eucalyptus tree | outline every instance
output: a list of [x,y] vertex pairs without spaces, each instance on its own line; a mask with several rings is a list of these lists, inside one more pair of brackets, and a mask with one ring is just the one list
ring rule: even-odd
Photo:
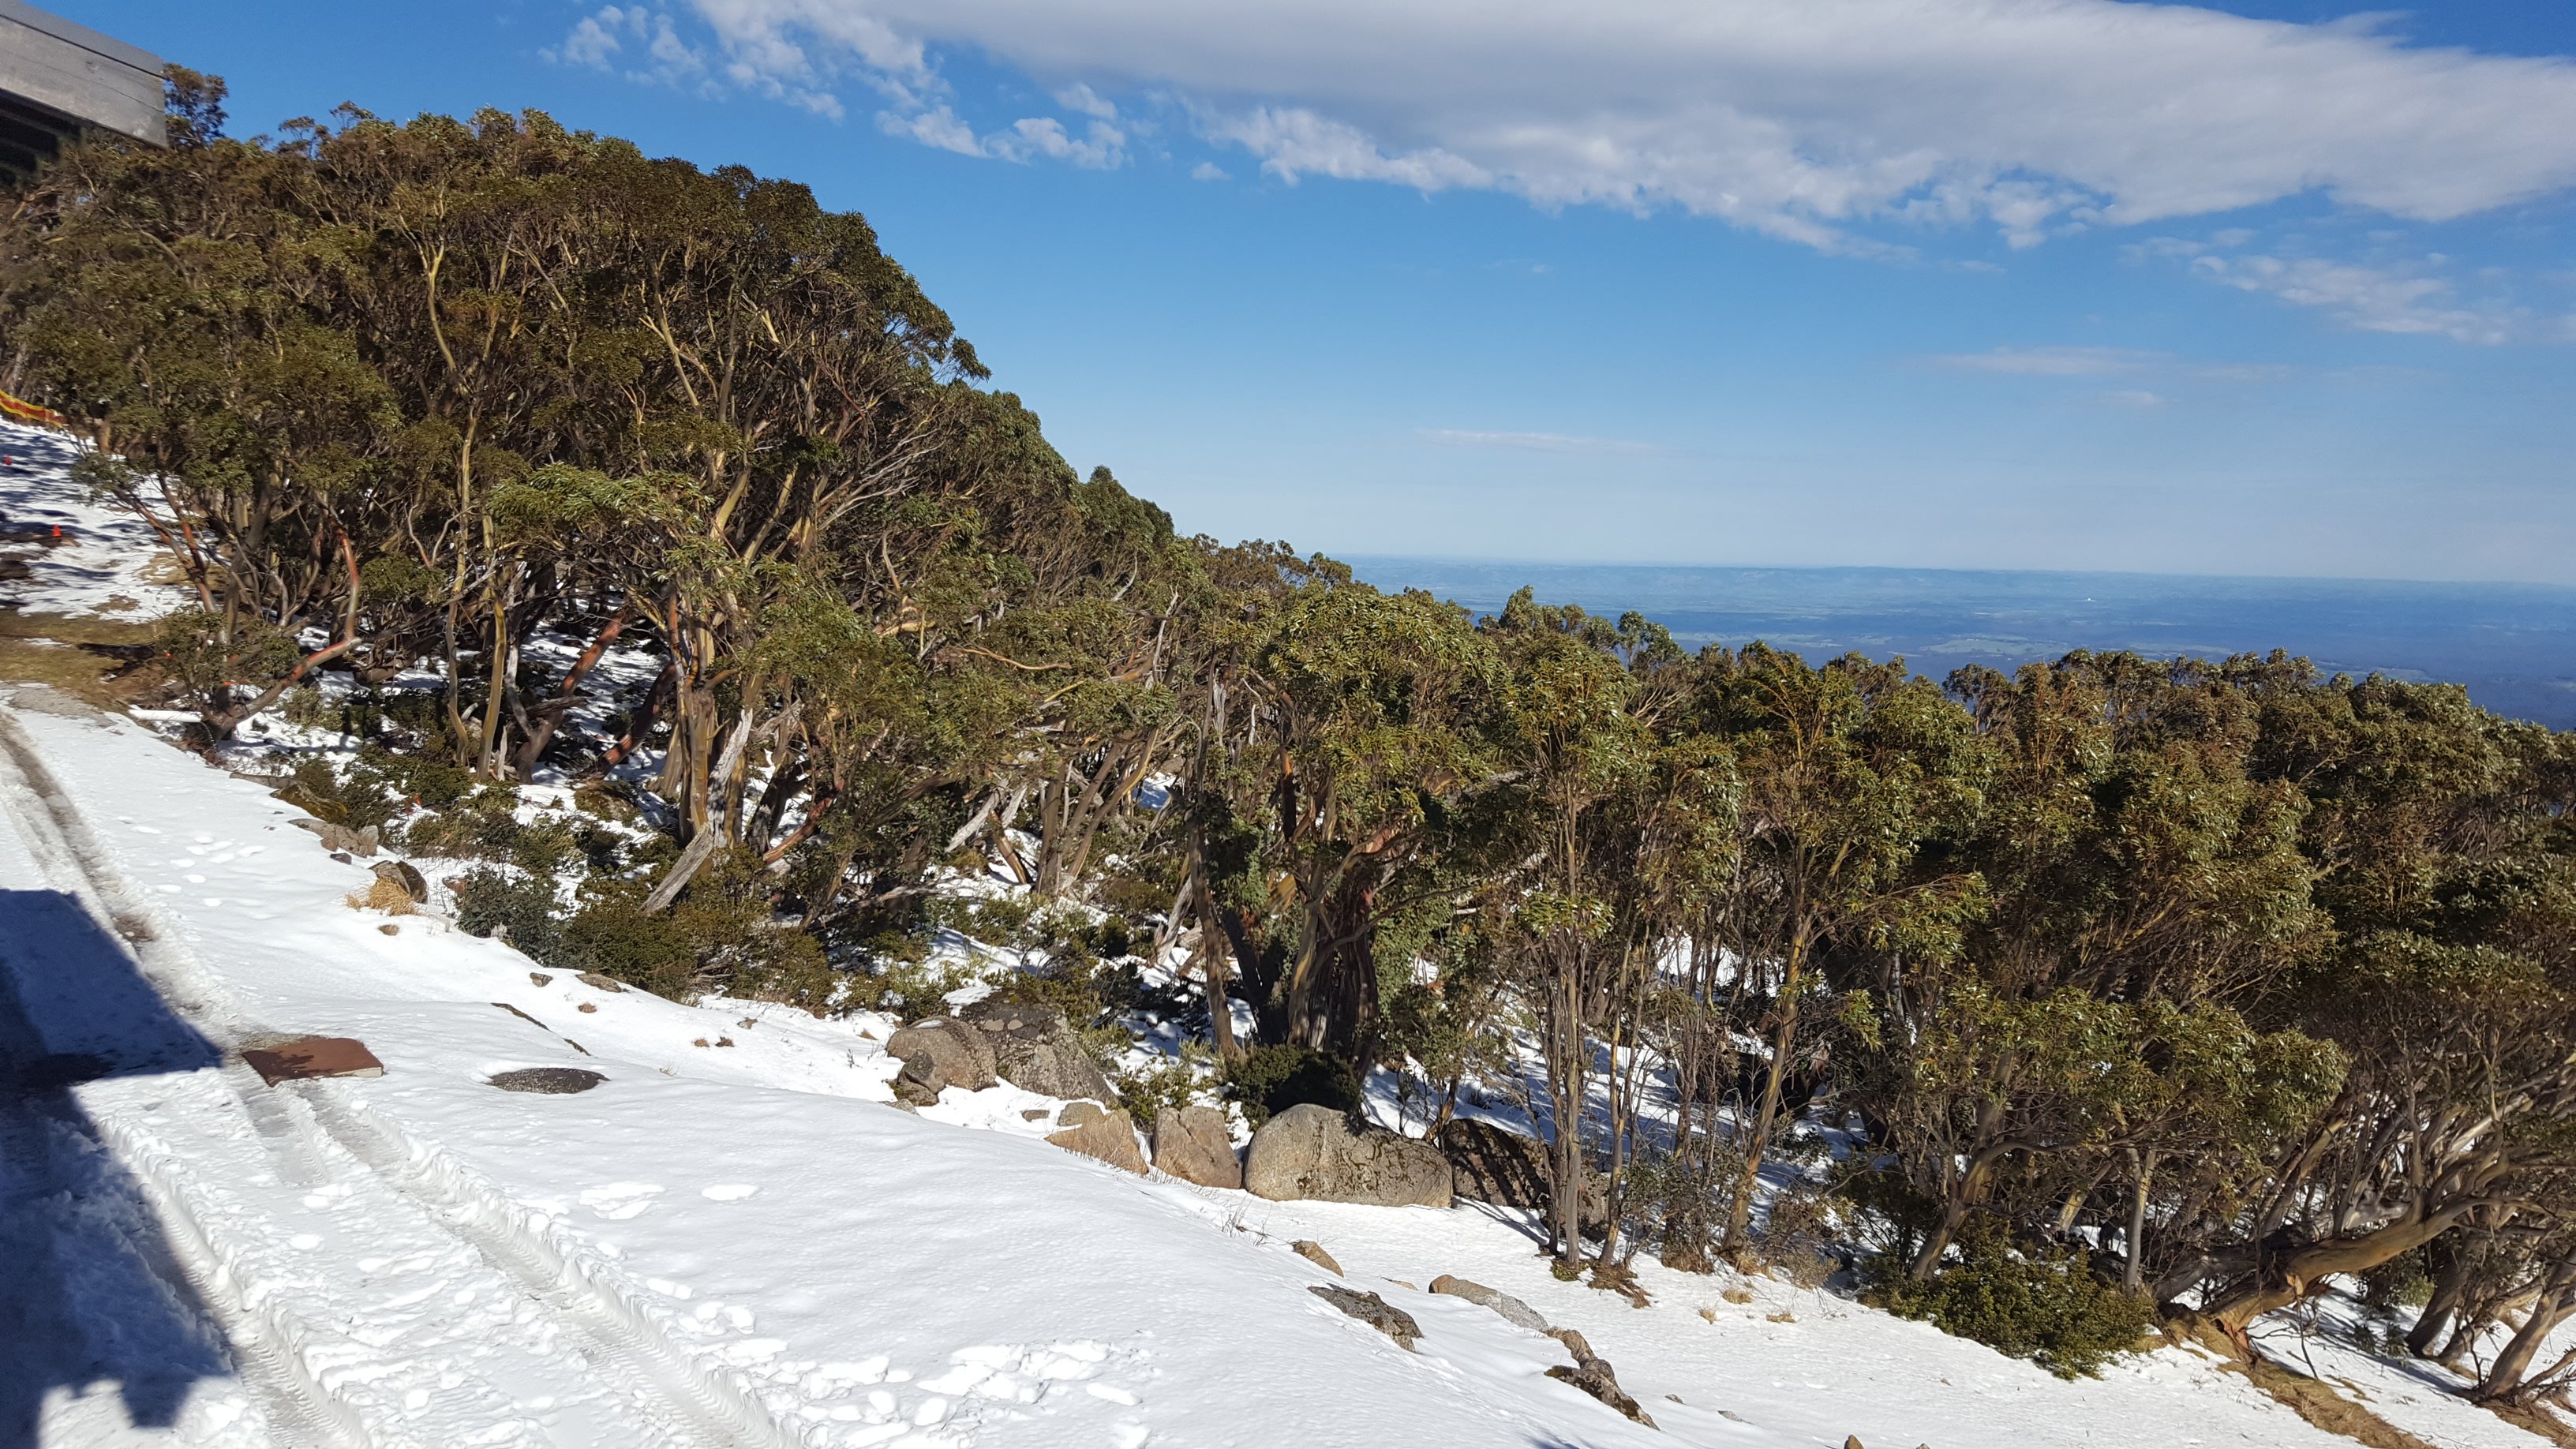
[[1739,652],[1710,655],[1696,706],[1700,727],[1731,750],[1740,796],[1737,835],[1743,862],[1713,923],[1736,968],[1759,980],[1768,1057],[1742,1127],[1743,1164],[1730,1199],[1721,1249],[1745,1252],[1757,1176],[1779,1127],[1785,1083],[1800,1057],[1801,1037],[1833,952],[1852,964],[1852,986],[1890,971],[1946,962],[1958,955],[1964,926],[1984,907],[1982,883],[1970,872],[1952,868],[1944,852],[1970,827],[1982,802],[1985,766],[1967,719],[1934,686],[1902,668],[1849,656],[1817,666],[1757,643]]

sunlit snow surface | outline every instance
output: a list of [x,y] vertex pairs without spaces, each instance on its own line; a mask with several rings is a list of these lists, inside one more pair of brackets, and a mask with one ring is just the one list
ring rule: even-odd
[[0,606],[37,614],[91,614],[140,622],[181,606],[193,597],[160,549],[159,537],[142,521],[93,499],[67,478],[80,447],[64,434],[0,421],[0,522]]

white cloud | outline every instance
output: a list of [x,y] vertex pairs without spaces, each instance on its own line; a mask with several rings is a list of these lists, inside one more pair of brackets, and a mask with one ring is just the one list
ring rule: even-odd
[[1203,161],[1193,167],[1189,174],[1191,179],[1204,182],[1215,182],[1229,180],[1231,175],[1213,162]]
[[1095,119],[1078,138],[1054,118],[1025,118],[1000,131],[980,135],[945,102],[909,113],[885,111],[876,118],[882,130],[936,148],[965,155],[1023,162],[1042,156],[1091,169],[1112,169],[1125,163],[1125,135],[1117,126]]
[[[2311,191],[2408,219],[2452,218],[2576,185],[2576,62],[2412,47],[2362,21],[2310,26],[2117,0],[1589,0],[1497,7],[1471,0],[1274,0],[1252,7],[1186,0],[693,0],[738,84],[795,98],[850,76],[889,95],[898,116],[922,117],[950,98],[933,57],[944,48],[974,49],[1056,87],[1070,112],[1125,89],[1170,97],[1213,140],[1248,151],[1271,174],[1383,181],[1423,189],[1496,188],[1547,206],[1677,207],[1830,249],[1885,250],[1884,224],[1989,225],[2017,247],[2072,230],[2223,211]],[[599,44],[579,26],[558,53],[583,65]]]
[[578,21],[560,46],[542,49],[539,54],[549,62],[615,72],[633,47],[634,63],[623,67],[625,76],[638,82],[674,85],[703,85],[707,59],[681,37],[671,17],[639,5],[622,7],[610,5]]
[[2099,400],[2109,406],[2131,409],[2151,409],[2163,406],[2167,400],[2157,393],[2147,389],[2116,389],[2106,390],[2099,394]]
[[1653,445],[1635,441],[1587,437],[1544,432],[1509,432],[1442,429],[1424,429],[1417,434],[1426,441],[1448,446],[1504,449],[1564,453],[1623,454],[1646,454],[1658,451]]
[[[2462,343],[2490,345],[2530,341],[2565,341],[2576,337],[2576,318],[2544,315],[2498,296],[2462,298],[2458,284],[2442,271],[2448,259],[2439,255],[2400,261],[2350,260],[2229,250],[2252,240],[2254,234],[2240,229],[2216,233],[2208,244],[2165,236],[2137,245],[2135,254],[2183,261],[2191,275],[2232,288],[2273,296],[2295,305],[2322,309],[2356,331],[2438,336]],[[2492,285],[2505,279],[2490,270],[2481,278]]]

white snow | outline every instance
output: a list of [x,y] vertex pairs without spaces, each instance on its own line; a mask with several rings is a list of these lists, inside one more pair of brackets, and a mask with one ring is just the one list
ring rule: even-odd
[[0,606],[43,615],[95,614],[139,623],[162,615],[193,600],[150,527],[108,504],[93,501],[66,476],[82,447],[64,434],[13,422],[0,424],[0,557],[24,568],[23,578],[0,570]]

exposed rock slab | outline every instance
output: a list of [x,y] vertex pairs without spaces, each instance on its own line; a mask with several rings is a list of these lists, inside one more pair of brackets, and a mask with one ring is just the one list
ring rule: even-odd
[[487,1084],[505,1091],[536,1094],[567,1095],[591,1090],[607,1080],[603,1074],[585,1069],[562,1067],[542,1067],[504,1071],[487,1078]]
[[1550,1333],[1551,1329],[1544,1317],[1520,1299],[1480,1284],[1445,1274],[1433,1279],[1429,1287],[1431,1293],[1459,1297],[1486,1307],[1515,1325],[1541,1333]]
[[1292,1251],[1339,1277],[1344,1275],[1339,1264],[1320,1244],[1310,1240],[1296,1240],[1291,1245]]
[[1382,1331],[1410,1352],[1421,1333],[1417,1322],[1402,1310],[1388,1304],[1376,1292],[1364,1292],[1334,1285],[1313,1286],[1310,1291],[1347,1315]]
[[1655,1428],[1654,1422],[1629,1394],[1620,1388],[1610,1364],[1595,1354],[1581,1334],[1574,1329],[1553,1329],[1549,1333],[1564,1345],[1576,1361],[1574,1367],[1558,1366],[1545,1370],[1546,1376],[1567,1383],[1617,1410],[1633,1421]]

